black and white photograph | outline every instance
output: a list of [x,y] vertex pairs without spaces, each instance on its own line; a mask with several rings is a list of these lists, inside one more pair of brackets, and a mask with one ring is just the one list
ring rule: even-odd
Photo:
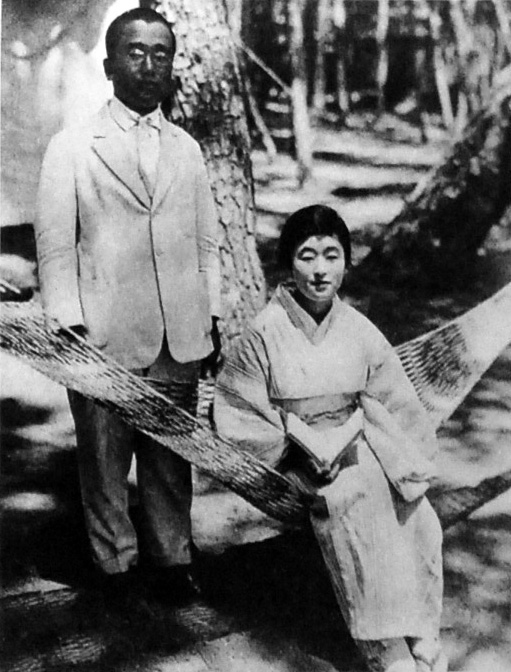
[[0,668],[9,672],[511,672],[511,0],[3,0],[1,7],[0,443]]

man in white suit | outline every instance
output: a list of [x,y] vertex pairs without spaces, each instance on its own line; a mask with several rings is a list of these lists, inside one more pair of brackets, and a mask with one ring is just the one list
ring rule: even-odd
[[[219,310],[220,282],[216,213],[199,145],[185,132],[165,120],[159,105],[170,93],[175,37],[165,18],[149,9],[136,9],[119,16],[107,29],[105,74],[113,82],[114,98],[96,115],[84,123],[64,129],[50,141],[42,168],[35,226],[43,307],[49,320],[81,334],[125,366],[166,391],[176,403],[193,412],[195,408],[200,364],[206,357],[213,364],[220,348],[217,325]],[[107,593],[114,596],[133,584],[137,563],[146,567],[159,594],[171,598],[192,593],[190,508],[192,495],[190,467],[184,460],[123,424],[119,419],[75,392],[69,395],[76,428],[81,487],[86,523],[95,563],[99,567]],[[141,521],[139,540],[128,513],[127,476],[135,452]]]

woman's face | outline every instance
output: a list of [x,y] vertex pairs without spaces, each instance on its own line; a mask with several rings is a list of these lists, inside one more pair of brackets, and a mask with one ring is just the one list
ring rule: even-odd
[[334,297],[341,286],[345,270],[345,261],[344,250],[337,236],[311,236],[297,247],[293,256],[292,273],[299,292],[305,300],[304,305],[309,312],[318,313],[328,310]]

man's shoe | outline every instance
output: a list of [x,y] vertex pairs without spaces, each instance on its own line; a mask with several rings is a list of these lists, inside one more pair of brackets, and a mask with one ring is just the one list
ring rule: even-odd
[[102,573],[98,579],[99,587],[106,605],[115,609],[128,607],[132,601],[136,601],[140,590],[138,578],[136,574],[136,570],[133,568],[125,572],[110,574]]
[[144,581],[149,596],[160,603],[176,605],[187,603],[201,598],[201,590],[199,582],[193,572],[191,565],[178,565],[180,566],[146,568],[144,575]]

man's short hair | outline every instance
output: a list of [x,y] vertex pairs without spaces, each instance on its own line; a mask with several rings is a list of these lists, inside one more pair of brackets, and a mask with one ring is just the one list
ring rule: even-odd
[[322,205],[313,205],[301,209],[293,213],[286,221],[282,229],[277,250],[278,263],[281,269],[290,270],[293,264],[293,259],[296,249],[307,239],[314,236],[336,236],[341,244],[344,254],[346,268],[351,265],[351,243],[349,231],[344,221],[333,208]]
[[154,10],[147,8],[135,8],[118,16],[109,26],[107,30],[105,39],[107,56],[110,59],[114,59],[117,46],[119,42],[122,31],[126,25],[134,21],[139,20],[149,23],[160,23],[168,29],[172,42],[172,54],[174,55],[176,47],[176,39],[171,26],[167,20],[159,13]]

